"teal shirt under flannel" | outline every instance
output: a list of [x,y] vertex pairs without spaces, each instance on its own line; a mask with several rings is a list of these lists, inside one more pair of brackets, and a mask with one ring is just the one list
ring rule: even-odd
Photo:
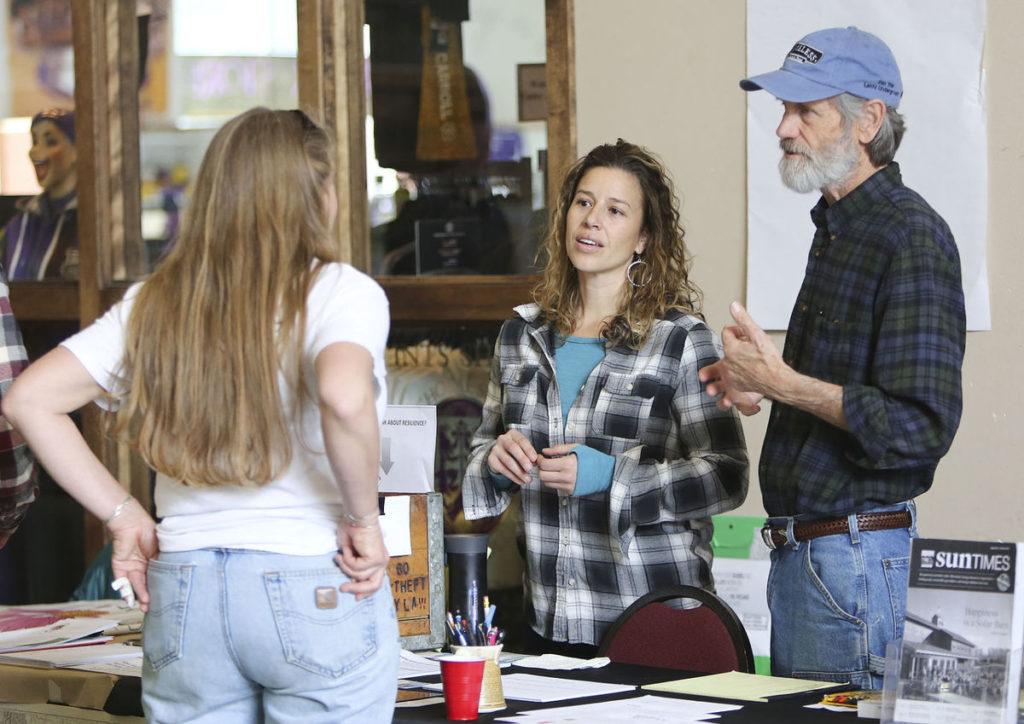
[[929,490],[939,459],[946,453],[958,428],[962,407],[961,367],[965,348],[965,311],[958,251],[947,224],[919,195],[902,184],[899,166],[892,162],[830,207],[822,198],[811,212],[816,231],[787,334],[782,358],[798,372],[843,386],[843,409],[851,430],[847,432],[793,407],[774,402],[758,467],[765,508],[771,516],[836,516],[907,500]]

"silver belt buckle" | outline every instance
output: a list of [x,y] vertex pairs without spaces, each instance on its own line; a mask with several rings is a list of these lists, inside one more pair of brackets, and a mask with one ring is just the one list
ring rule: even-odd
[[761,529],[761,537],[768,549],[773,550],[777,548],[772,537],[772,528],[766,524]]

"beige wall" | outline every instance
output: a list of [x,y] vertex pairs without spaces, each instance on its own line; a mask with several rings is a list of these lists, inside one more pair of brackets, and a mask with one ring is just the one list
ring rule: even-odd
[[[576,0],[576,46],[579,152],[619,136],[647,146],[661,155],[673,174],[683,200],[683,217],[694,258],[694,276],[705,291],[705,312],[716,331],[728,321],[728,302],[744,298],[746,266],[745,96],[736,83],[745,73],[745,4],[739,0]],[[919,499],[921,534],[936,537],[1024,540],[1024,497],[1017,493],[1024,454],[1024,382],[1016,372],[1024,351],[1024,284],[1024,230],[1020,208],[1024,200],[1024,49],[1018,40],[1024,33],[1024,4],[1016,0],[989,0],[985,57],[989,116],[989,169],[990,177],[988,258],[993,331],[969,333],[964,371],[965,407],[962,425],[951,450],[940,464],[933,489]],[[756,464],[768,415],[764,412],[745,421],[748,445]],[[747,501],[738,514],[764,515],[755,478]],[[928,119],[908,118],[908,132]]]

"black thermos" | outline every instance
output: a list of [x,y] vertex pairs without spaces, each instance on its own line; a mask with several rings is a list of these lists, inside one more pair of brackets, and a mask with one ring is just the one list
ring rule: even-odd
[[489,538],[488,534],[448,534],[444,536],[445,542],[446,563],[448,570],[448,610],[454,615],[458,612],[468,621],[472,621],[472,609],[476,607],[476,622],[484,623],[483,598],[487,591],[486,563]]

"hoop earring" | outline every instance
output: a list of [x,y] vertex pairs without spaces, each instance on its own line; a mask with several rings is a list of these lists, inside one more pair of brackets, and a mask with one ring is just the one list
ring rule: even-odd
[[[639,254],[634,254],[634,260],[628,266],[626,272],[627,281],[635,288],[639,288],[646,287],[652,281],[653,275],[646,262],[641,258]],[[642,275],[640,283],[634,281],[633,275],[639,265],[641,267],[640,271]]]

